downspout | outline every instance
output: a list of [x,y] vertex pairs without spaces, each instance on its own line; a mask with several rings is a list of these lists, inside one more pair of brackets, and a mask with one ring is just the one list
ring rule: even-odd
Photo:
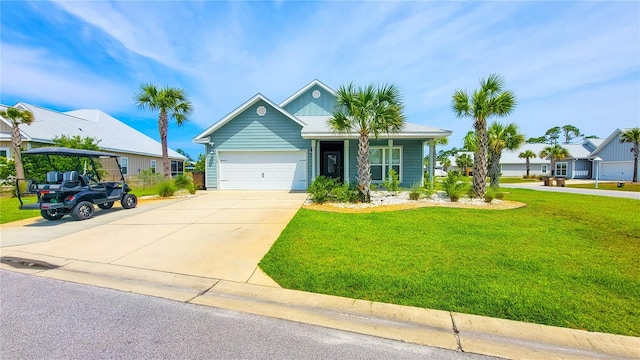
[[311,140],[311,146],[312,166],[312,173],[311,177],[312,182],[315,180],[316,176],[316,140]]

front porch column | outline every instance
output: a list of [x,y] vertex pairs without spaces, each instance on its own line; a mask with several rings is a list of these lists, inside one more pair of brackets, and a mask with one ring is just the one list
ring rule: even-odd
[[429,160],[430,158],[429,165],[429,185],[431,190],[435,189],[434,188],[434,174],[436,158],[435,153],[436,150],[435,139],[431,139],[429,142]]
[[421,165],[422,173],[420,185],[422,187],[424,187],[425,184],[424,179],[424,165],[425,151],[425,147],[427,143],[428,142],[423,141],[422,143],[421,141],[421,151],[422,167]]
[[311,147],[312,167],[312,171],[311,175],[312,179],[310,180],[314,181],[316,177],[316,140],[311,140]]
[[[389,139],[388,142],[388,153],[387,172],[386,174],[383,174],[383,178],[386,179],[390,170],[392,169],[392,155],[393,139]],[[396,174],[398,175],[398,178],[400,178],[400,174]]]
[[344,140],[344,149],[343,153],[344,161],[343,168],[344,166],[344,182],[346,183],[350,183],[349,172],[349,140]]

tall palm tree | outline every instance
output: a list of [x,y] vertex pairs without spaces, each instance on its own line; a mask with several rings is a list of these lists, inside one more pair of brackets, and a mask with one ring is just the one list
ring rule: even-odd
[[636,127],[626,131],[620,135],[620,143],[633,143],[631,151],[634,155],[634,168],[632,182],[638,182],[638,162],[640,155],[640,128]]
[[162,147],[163,169],[165,178],[169,178],[171,174],[167,145],[167,138],[169,118],[173,119],[179,127],[188,121],[188,117],[192,110],[192,105],[183,89],[179,88],[164,87],[159,89],[151,84],[142,84],[139,90],[135,95],[134,99],[137,106],[141,109],[155,111],[159,110],[158,125]]
[[462,90],[456,90],[453,95],[452,102],[452,109],[458,118],[465,117],[474,119],[473,125],[478,146],[475,152],[473,170],[473,184],[472,189],[475,196],[481,198],[483,197],[486,191],[487,162],[488,152],[487,120],[494,116],[504,117],[510,114],[516,105],[516,99],[514,94],[510,91],[504,90],[504,80],[500,75],[492,74],[485,79],[481,79],[480,84],[480,88],[475,90],[472,95]]
[[570,156],[569,151],[558,144],[546,147],[540,152],[539,157],[544,159],[545,158],[550,158],[551,163],[551,167],[552,177],[555,176],[555,165],[557,160],[562,160]]
[[493,122],[489,127],[488,131],[489,149],[489,155],[490,163],[489,174],[491,187],[495,189],[499,188],[500,172],[500,161],[503,149],[515,150],[520,147],[525,141],[525,136],[519,133],[517,124],[513,123],[509,123],[507,126],[497,122]]
[[395,85],[384,84],[379,86],[369,85],[363,88],[351,83],[338,89],[337,94],[336,108],[328,122],[330,127],[335,131],[341,133],[348,133],[355,132],[359,134],[358,162],[357,179],[363,202],[370,202],[370,193],[371,173],[369,157],[369,137],[372,133],[376,139],[380,133],[388,133],[397,132],[403,127],[405,118],[402,100],[399,90]]
[[24,168],[21,156],[21,151],[22,139],[20,133],[19,125],[23,124],[30,125],[34,119],[33,113],[28,110],[21,110],[14,107],[10,107],[0,112],[0,116],[10,121],[12,125],[12,135],[11,140],[13,152],[13,157],[15,162],[16,174],[16,179],[22,179],[25,177],[24,172]]
[[524,158],[526,162],[526,177],[529,178],[530,174],[530,158],[535,158],[536,154],[531,150],[525,150],[518,155],[519,158]]

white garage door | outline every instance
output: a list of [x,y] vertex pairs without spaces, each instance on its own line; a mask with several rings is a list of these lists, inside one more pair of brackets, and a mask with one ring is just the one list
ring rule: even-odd
[[307,151],[262,152],[240,151],[219,151],[219,163],[220,189],[266,189],[289,190],[307,190]]
[[633,161],[629,162],[602,162],[600,165],[600,170],[599,179],[604,180],[616,180],[621,181],[625,180],[629,181],[632,179],[633,171]]

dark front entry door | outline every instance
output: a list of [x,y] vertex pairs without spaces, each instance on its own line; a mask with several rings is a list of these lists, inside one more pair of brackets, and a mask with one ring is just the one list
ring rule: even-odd
[[338,179],[339,181],[343,181],[344,172],[343,171],[343,142],[321,142],[320,147],[321,156],[320,159],[320,175]]
[[337,151],[325,151],[324,154],[324,176],[329,177],[341,179],[342,175],[341,152]]

